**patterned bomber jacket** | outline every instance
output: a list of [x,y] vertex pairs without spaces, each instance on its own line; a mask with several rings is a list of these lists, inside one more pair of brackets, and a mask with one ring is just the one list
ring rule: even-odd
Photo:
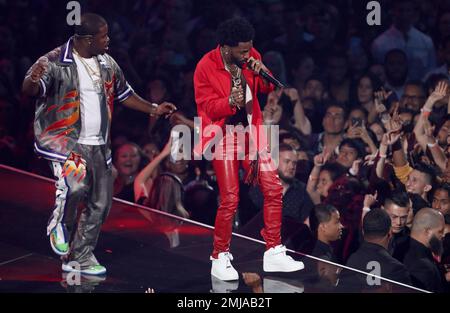
[[[34,149],[39,156],[52,161],[65,162],[78,140],[81,130],[79,81],[76,63],[73,58],[72,50],[73,38],[71,37],[65,44],[46,54],[49,60],[48,69],[40,80],[40,91],[37,99],[34,124],[35,142]],[[131,96],[134,92],[126,80],[121,69],[112,57],[106,54],[96,56],[99,63],[103,86],[103,92],[99,94],[101,110],[101,133],[105,143],[105,151],[107,167],[111,166],[110,133],[111,120],[114,100],[124,101]],[[27,75],[31,72],[30,68]]]

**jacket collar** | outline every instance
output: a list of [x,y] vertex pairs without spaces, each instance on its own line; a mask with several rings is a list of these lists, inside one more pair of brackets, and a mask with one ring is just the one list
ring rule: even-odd
[[[70,37],[66,43],[62,46],[60,55],[59,60],[59,62],[63,65],[70,65],[74,63],[73,50],[73,37]],[[101,66],[102,66],[108,69],[109,65],[108,63],[103,55],[98,55],[97,58]],[[220,49],[219,51],[219,57],[220,55]]]
[[66,43],[62,46],[59,60],[61,64],[69,65],[73,63],[74,63],[73,55],[72,51],[73,45],[73,37],[70,37]]
[[220,50],[220,45],[219,45],[213,50],[212,55],[212,59],[216,65],[217,69],[221,70],[225,70],[225,66],[223,60]]

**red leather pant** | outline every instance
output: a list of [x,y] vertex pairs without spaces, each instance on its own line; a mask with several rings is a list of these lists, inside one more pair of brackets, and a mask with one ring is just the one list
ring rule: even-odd
[[[232,229],[232,225],[239,201],[239,179],[238,174],[240,163],[247,172],[250,164],[248,157],[244,160],[239,160],[230,158],[221,160],[213,159],[212,164],[216,174],[220,195],[220,205],[218,209],[215,222],[214,239],[214,249],[211,257],[217,258],[219,253],[229,251]],[[282,213],[282,186],[276,170],[264,170],[259,166],[258,184],[264,196],[264,229],[260,232],[266,243],[266,250],[281,244],[281,237],[280,233]]]

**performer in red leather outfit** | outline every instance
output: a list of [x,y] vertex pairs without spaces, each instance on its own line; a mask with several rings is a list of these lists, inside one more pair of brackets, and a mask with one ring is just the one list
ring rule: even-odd
[[[248,21],[242,18],[233,18],[222,23],[218,29],[219,44],[217,48],[209,52],[199,61],[194,74],[194,89],[198,112],[203,127],[210,126],[221,127],[223,138],[214,150],[213,166],[216,173],[220,194],[220,203],[215,221],[214,248],[211,257],[212,265],[211,274],[222,280],[238,280],[238,273],[231,264],[233,258],[229,251],[232,229],[232,223],[239,201],[239,178],[238,173],[241,162],[247,173],[247,182],[251,180],[259,185],[264,195],[264,228],[261,233],[266,242],[266,250],[263,263],[264,271],[271,272],[288,272],[300,270],[304,267],[302,262],[296,261],[286,254],[286,249],[281,243],[282,187],[275,168],[263,170],[264,162],[272,162],[261,157],[261,153],[268,154],[267,144],[261,144],[264,140],[257,140],[264,134],[259,132],[258,126],[262,124],[263,119],[257,96],[258,92],[267,93],[273,90],[273,86],[258,75],[260,69],[269,72],[261,61],[261,56],[253,47],[254,29]],[[236,157],[235,152],[242,153],[242,146],[238,145],[236,133],[226,132],[226,125],[254,125],[252,138],[255,139],[259,159],[252,162],[248,154],[249,137],[247,133],[245,159],[241,161]],[[201,130],[201,144],[195,148],[196,153],[203,153],[210,148],[213,137]],[[231,145],[225,143],[231,141]]]

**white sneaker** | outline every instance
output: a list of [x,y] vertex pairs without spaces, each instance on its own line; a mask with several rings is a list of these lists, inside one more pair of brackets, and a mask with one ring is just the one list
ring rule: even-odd
[[292,272],[304,269],[304,264],[300,261],[296,261],[286,254],[286,247],[283,245],[278,245],[278,246],[271,248],[264,253],[263,264],[263,268],[265,272]]
[[212,262],[211,275],[221,280],[225,281],[238,280],[239,278],[238,272],[234,268],[231,263],[233,259],[231,253],[227,252],[223,252],[218,254],[218,258],[209,257]]

